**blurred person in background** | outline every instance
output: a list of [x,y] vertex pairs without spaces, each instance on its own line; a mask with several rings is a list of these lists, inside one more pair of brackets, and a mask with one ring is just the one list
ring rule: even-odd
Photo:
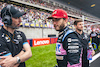
[[81,43],[78,38],[74,31],[69,28],[68,28],[67,24],[68,20],[68,16],[66,12],[67,11],[65,11],[61,9],[58,9],[54,10],[50,18],[49,16],[48,19],[52,19],[53,24],[56,31],[59,31],[58,39],[56,45],[56,57],[58,66],[54,66],[57,67],[82,67],[82,60],[81,62],[82,56],[81,57],[82,53],[82,45],[80,45]]
[[23,32],[15,30],[18,29],[20,26],[21,21],[22,23],[21,16],[27,13],[23,12],[21,12],[13,6],[9,5],[8,5],[1,10],[1,15],[2,21],[4,24],[0,30],[0,65],[3,67],[25,67],[25,61],[29,59],[32,55],[31,50],[26,38],[25,34]]
[[[86,33],[83,32],[83,25],[84,23],[83,23],[82,19],[76,19],[74,23],[74,27],[75,27],[77,35],[79,36],[79,39],[80,39],[81,43],[83,45],[83,54],[82,54],[82,67],[89,67],[89,60],[87,60],[87,49],[89,48],[89,45],[91,45],[91,43],[90,43],[90,38],[89,35],[86,34]],[[92,57],[95,54],[94,49],[92,53]],[[93,48],[92,48],[93,49]]]
[[[98,49],[97,43],[98,45],[98,39],[97,41],[98,37],[97,39],[97,34],[93,28],[91,34],[90,32],[90,36],[92,39],[92,43],[95,43]],[[91,45],[94,47],[94,44]]]
[[[98,46],[100,46],[100,31],[98,29],[97,32],[97,36],[98,40],[97,38],[98,42]],[[98,48],[100,51],[99,47]]]

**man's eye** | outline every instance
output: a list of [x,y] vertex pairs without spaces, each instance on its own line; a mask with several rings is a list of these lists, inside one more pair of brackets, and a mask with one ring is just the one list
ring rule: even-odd
[[19,17],[15,18],[15,19],[19,19],[17,18]]

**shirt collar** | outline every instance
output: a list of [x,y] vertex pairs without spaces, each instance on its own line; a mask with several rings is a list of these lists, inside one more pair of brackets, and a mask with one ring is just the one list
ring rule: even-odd
[[[12,36],[13,34],[8,31],[7,30],[3,28],[3,27],[2,25],[1,31],[2,31],[7,34],[10,33]],[[16,31],[15,29],[14,33],[14,35]]]
[[67,26],[63,29],[63,30],[59,32],[59,35],[63,34],[63,33],[69,29]]
[[58,31],[61,32],[66,31],[68,28],[68,26],[66,26],[62,31]]
[[8,31],[7,30],[3,28],[3,25],[1,29],[4,33],[8,33]]

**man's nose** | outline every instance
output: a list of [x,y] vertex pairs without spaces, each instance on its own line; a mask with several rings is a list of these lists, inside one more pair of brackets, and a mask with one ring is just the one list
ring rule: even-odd
[[21,16],[19,19],[19,22],[22,22]]
[[53,22],[54,26],[56,23],[54,20]]

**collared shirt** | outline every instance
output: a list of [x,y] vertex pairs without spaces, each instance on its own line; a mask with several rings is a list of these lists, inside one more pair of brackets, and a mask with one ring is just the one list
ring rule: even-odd
[[81,40],[81,44],[83,45],[83,49],[82,60],[82,67],[89,67],[89,60],[87,60],[87,49],[89,48],[89,44],[88,43],[90,42],[90,38],[87,34],[86,35],[83,31],[82,34],[80,34],[76,32],[78,36],[79,34],[79,37],[80,35],[79,40]]
[[[23,32],[21,32],[16,30],[15,29],[14,34],[12,34],[2,27],[0,31],[0,56],[7,56],[12,55],[13,57],[18,54],[20,53],[20,52],[23,48],[23,46],[27,41],[26,37]],[[25,67],[23,65],[19,67]]]
[[[68,27],[65,27],[64,30],[59,32],[59,34],[56,46],[56,54],[57,62],[59,67],[73,67],[71,66],[78,67],[76,66],[80,67],[79,66],[81,67],[82,66],[81,62],[82,63],[81,61],[82,57],[82,46],[80,41],[79,38],[78,38],[76,33],[74,32],[73,32],[69,34],[65,37],[66,33],[70,30]],[[64,41],[63,39],[64,36]],[[63,46],[63,50],[62,48]]]

